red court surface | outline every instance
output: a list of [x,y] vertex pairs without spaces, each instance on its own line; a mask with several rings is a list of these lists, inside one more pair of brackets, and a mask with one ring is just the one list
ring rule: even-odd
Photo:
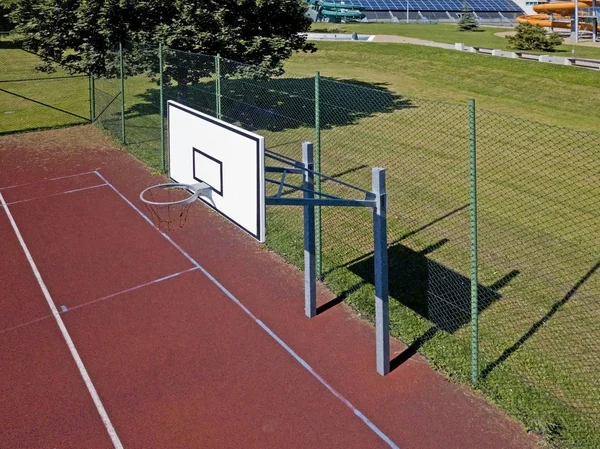
[[[308,320],[303,311],[303,274],[198,202],[192,206],[186,228],[164,236],[148,222],[137,194],[145,187],[162,181],[126,152],[117,149],[93,126],[0,138],[0,252],[0,440],[0,448],[9,448],[424,448],[536,448],[537,439],[482,398],[431,370],[422,356],[414,356],[383,378],[375,372],[374,329],[341,304]],[[334,295],[320,287],[319,303],[330,301]],[[394,355],[406,348],[394,340]]]

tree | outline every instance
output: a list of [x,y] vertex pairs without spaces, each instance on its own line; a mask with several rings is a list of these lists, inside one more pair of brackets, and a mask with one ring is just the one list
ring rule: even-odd
[[514,36],[507,36],[509,43],[509,47],[513,49],[523,50],[546,51],[551,52],[556,50],[556,48],[562,44],[563,40],[556,32],[549,34],[547,34],[545,29],[538,25],[534,25],[527,23],[518,24],[515,30],[516,32]]
[[306,6],[302,0],[56,0],[19,0],[14,15],[18,31],[23,34],[23,45],[40,56],[44,62],[43,68],[49,70],[59,64],[74,73],[87,73],[91,71],[98,75],[114,74],[114,54],[120,42],[130,42],[155,46],[160,42],[173,49],[195,53],[220,54],[224,57],[259,66],[270,76],[282,73],[283,61],[297,51],[315,51],[314,46],[301,33],[308,30],[311,21],[305,16]]
[[0,0],[0,31],[4,32],[13,30],[14,25],[10,17],[11,12],[13,11],[16,5],[17,1],[15,0]]
[[478,29],[478,24],[474,14],[466,2],[463,3],[463,8],[461,17],[458,23],[458,31],[474,31]]

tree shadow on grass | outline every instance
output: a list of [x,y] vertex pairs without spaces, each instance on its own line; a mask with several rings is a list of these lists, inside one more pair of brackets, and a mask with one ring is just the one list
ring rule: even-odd
[[[315,80],[311,78],[292,78],[286,77],[263,79],[241,78],[223,78],[220,83],[221,117],[228,122],[238,124],[246,129],[273,132],[278,132],[300,128],[315,128]],[[388,90],[384,85],[359,82],[342,82],[321,78],[319,98],[319,122],[321,130],[356,124],[360,119],[381,113],[391,113],[398,110],[414,107],[408,99]],[[216,85],[212,79],[202,82],[188,85],[184,91],[176,86],[165,87],[164,100],[175,100],[200,111],[215,115],[217,102]],[[140,96],[141,100],[127,110],[128,115],[156,114],[157,107],[160,103],[158,88],[148,90]]]
[[0,50],[5,49],[22,49],[22,48],[21,44],[16,41],[12,39],[4,38],[0,38]]

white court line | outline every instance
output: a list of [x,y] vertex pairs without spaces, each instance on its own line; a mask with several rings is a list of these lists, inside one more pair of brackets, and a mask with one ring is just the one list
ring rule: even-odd
[[[303,359],[273,331],[253,314],[249,309],[204,268],[184,250],[168,235],[160,230],[156,230],[185,257],[207,277],[230,299],[238,306],[257,324],[285,350],[318,381],[337,398],[345,405],[379,437],[390,447],[394,449],[400,448],[382,431],[348,400],[336,390]],[[154,227],[152,221],[144,214],[100,173],[96,171],[96,174],[102,179],[131,207],[148,223]]]
[[8,328],[1,330],[0,329],[0,334],[2,334],[24,327],[35,324],[36,323],[47,319],[52,317],[54,315],[48,315],[41,317],[21,324]]
[[27,183],[9,186],[0,187],[0,190],[10,189],[13,188],[26,186],[45,182],[60,180],[90,174],[96,173],[96,171],[87,171],[89,172],[85,172],[71,175],[67,175],[59,177],[47,179],[38,180]]
[[193,267],[188,269],[153,280],[149,282],[132,287],[94,300],[68,308],[68,310],[64,313],[84,307],[97,302],[102,301],[127,293],[137,290],[141,288],[155,284],[178,276],[185,273],[197,270],[197,267]]
[[[167,280],[188,272],[197,270],[197,266],[189,269],[158,278],[149,282],[125,289],[115,293],[77,305],[60,312],[58,313],[64,314],[70,311],[84,307],[97,302],[107,300],[126,293]],[[12,327],[0,330],[0,334],[1,334],[34,324],[36,323],[52,317],[54,315],[47,315]]]
[[6,203],[8,205],[12,205],[42,199],[53,197],[61,195],[73,193],[92,189],[105,186],[108,184],[100,184],[97,185],[76,189],[60,192],[53,194],[20,200]]
[[0,201],[8,217],[10,222],[35,276],[66,343],[96,407],[99,414],[110,437],[115,449],[124,449],[106,411],[72,340],[47,288],[22,236],[16,223],[1,193],[0,194]]

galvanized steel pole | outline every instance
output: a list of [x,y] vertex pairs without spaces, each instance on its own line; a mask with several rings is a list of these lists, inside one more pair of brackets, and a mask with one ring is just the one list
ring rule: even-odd
[[388,273],[387,234],[387,199],[385,175],[385,168],[372,168],[372,189],[376,199],[376,206],[373,211],[374,251],[375,304],[376,320],[376,364],[377,372],[381,375],[389,374],[390,368],[389,323]]
[[[304,255],[305,265],[304,269],[305,273],[305,313],[307,317],[311,318],[316,315],[316,286],[315,263],[315,207],[311,204],[305,204],[303,208],[304,212]],[[303,196],[305,200],[310,200],[314,198],[314,163],[313,144],[305,141],[302,145],[304,171],[304,191]]]

